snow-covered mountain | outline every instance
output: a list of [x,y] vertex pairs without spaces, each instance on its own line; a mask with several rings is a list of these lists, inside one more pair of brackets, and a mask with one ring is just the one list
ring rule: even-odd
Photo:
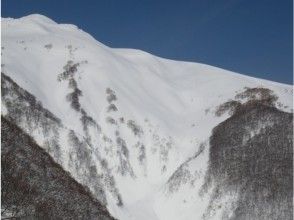
[[[89,189],[95,199],[107,207],[113,217],[123,220],[171,220],[224,219],[276,219],[277,215],[288,219],[291,213],[292,175],[292,97],[293,91],[292,86],[246,76],[203,64],[169,60],[154,56],[142,51],[130,49],[114,49],[101,44],[88,34],[73,25],[56,23],[43,15],[30,15],[19,19],[2,18],[2,115],[25,131],[66,171],[78,182]],[[256,204],[255,208],[243,205],[249,201]],[[271,179],[261,179],[264,175],[274,177]],[[287,177],[279,182],[277,175]],[[259,196],[253,198],[248,190]],[[272,189],[273,181],[277,181]]]

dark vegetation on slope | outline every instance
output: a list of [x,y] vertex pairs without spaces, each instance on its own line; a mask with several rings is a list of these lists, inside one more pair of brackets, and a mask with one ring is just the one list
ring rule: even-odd
[[2,116],[1,127],[2,136],[1,141],[2,146],[1,165],[1,182],[2,186],[1,193],[2,193],[1,202],[2,215],[11,214],[22,219],[95,219],[104,220],[113,219],[108,212],[105,207],[92,197],[89,191],[73,179],[70,174],[64,171],[61,166],[54,162],[52,158],[40,147],[35,143],[33,139],[26,134],[19,128],[7,119]]
[[293,130],[292,124],[293,120],[293,114],[280,111],[273,107],[271,101],[267,102],[262,99],[260,100],[251,100],[244,104],[239,106],[231,117],[214,128],[213,133],[210,139],[210,149],[209,168],[206,177],[206,181],[202,189],[202,193],[209,189],[213,189],[210,205],[204,217],[209,218],[213,212],[224,204],[221,200],[226,195],[238,195],[235,201],[231,201],[233,205],[228,209],[233,209],[233,216],[229,216],[226,210],[223,214],[223,219],[237,220],[250,219],[266,220],[277,219],[289,220],[293,217],[293,203],[292,199],[293,191],[293,142],[292,138]]
[[[22,102],[26,101],[31,107],[30,112],[25,112],[25,113],[29,114],[35,113],[37,118],[41,117],[40,114],[44,117],[48,118],[53,121],[59,124],[61,123],[60,119],[55,116],[49,111],[43,107],[41,102],[37,101],[35,97],[31,94],[17,85],[11,78],[2,72],[1,75],[1,97],[5,99],[1,101],[5,102],[5,104],[9,113],[14,114],[15,118],[15,120],[18,120],[23,113],[23,111],[26,106],[27,105],[23,104],[25,106],[19,106],[21,102]],[[12,96],[17,99],[15,102],[19,101],[16,104],[11,102],[12,101],[5,97],[9,97],[7,96]],[[31,112],[33,108],[34,110],[35,108],[35,112]],[[14,93],[17,93],[17,98],[16,96]]]
[[253,104],[257,102],[264,105],[269,106],[275,107],[277,104],[278,106],[282,105],[281,103],[277,102],[278,98],[273,92],[273,91],[267,88],[259,87],[255,88],[251,88],[245,87],[243,91],[235,95],[235,100],[230,100],[218,106],[215,112],[215,116],[220,116],[227,112],[231,115],[232,115],[239,110],[242,110],[242,106],[241,100],[245,100],[247,104],[251,103]]
[[[57,163],[64,167],[68,167],[70,172],[78,182],[89,187],[95,198],[97,198],[103,205],[107,204],[104,188],[105,187],[109,190],[116,200],[118,205],[123,205],[122,199],[118,191],[114,178],[111,174],[110,169],[103,159],[94,157],[93,145],[91,138],[101,132],[101,127],[97,123],[81,106],[80,113],[80,121],[84,131],[84,136],[79,135],[72,131],[67,129],[57,117],[41,105],[43,104],[33,95],[18,85],[6,74],[1,73],[1,88],[2,94],[1,98],[4,109],[7,109],[3,113],[7,119],[22,129],[26,133],[33,137],[33,133],[41,135],[42,148],[52,156]],[[60,133],[67,132],[68,134],[69,153],[66,160],[61,152],[62,147],[60,144]],[[99,172],[95,163],[98,158],[101,168]]]
[[194,185],[194,181],[201,175],[201,172],[195,172],[194,174],[190,172],[189,167],[189,163],[195,159],[200,155],[201,155],[205,148],[205,144],[203,143],[201,143],[197,152],[192,157],[188,158],[185,162],[181,164],[169,178],[167,182],[168,192],[169,193],[173,193],[179,190],[180,186],[184,184],[190,183],[191,187],[192,186]]
[[79,99],[81,95],[82,97],[82,92],[78,87],[76,79],[74,78],[76,73],[78,72],[78,68],[80,65],[80,63],[75,63],[71,60],[67,62],[67,63],[63,68],[64,72],[60,73],[58,76],[57,80],[60,81],[67,80],[68,82],[68,87],[72,90],[66,97],[68,102],[69,101],[70,103],[72,108],[77,111],[80,111],[81,105]]
[[10,77],[3,73],[1,73],[1,97],[2,105],[6,110],[5,117],[15,124],[23,128],[25,127],[25,131],[30,134],[37,130],[42,134],[45,140],[43,147],[52,155],[57,163],[60,159],[60,155],[59,134],[59,130],[62,126],[61,120],[44,107],[40,101],[36,99],[36,97],[15,83]]

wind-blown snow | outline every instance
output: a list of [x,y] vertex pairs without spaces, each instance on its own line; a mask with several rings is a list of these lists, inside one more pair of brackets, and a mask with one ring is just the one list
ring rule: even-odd
[[[184,184],[174,193],[168,191],[167,183],[172,174],[185,162],[198,151],[202,143],[206,143],[211,133],[212,128],[229,116],[226,114],[217,118],[214,113],[217,106],[231,99],[246,87],[252,88],[261,87],[270,88],[278,97],[278,101],[283,104],[279,108],[285,111],[291,111],[292,103],[292,86],[250,77],[207,65],[196,63],[169,60],[154,56],[142,51],[130,49],[114,49],[101,44],[88,34],[73,25],[59,24],[41,15],[31,15],[18,19],[2,18],[2,71],[9,76],[19,85],[40,100],[45,108],[61,119],[66,128],[73,130],[82,136],[84,132],[80,121],[79,112],[73,109],[65,97],[71,91],[66,80],[58,81],[58,75],[64,71],[63,67],[71,60],[75,63],[79,63],[74,78],[82,94],[79,98],[80,105],[101,127],[104,135],[115,140],[115,131],[119,131],[120,135],[126,142],[129,152],[130,163],[137,178],[128,177],[115,174],[114,167],[112,171],[124,203],[123,207],[118,207],[107,194],[108,209],[115,217],[126,220],[133,219],[149,220],[184,219],[188,220],[200,219],[204,212],[208,202],[207,198],[198,195],[207,165],[208,155],[207,148],[197,157],[187,163],[187,169],[193,173],[198,172],[200,176],[195,179],[194,187]],[[145,168],[137,160],[136,150],[133,146],[139,141],[146,147],[146,155]],[[117,111],[107,111],[108,104],[106,91],[108,87],[114,92],[117,99],[112,102],[117,107]],[[143,134],[139,137],[133,134],[127,124],[127,120],[132,120],[141,127]],[[68,143],[61,137],[63,154],[66,160]],[[101,156],[107,159],[111,167],[112,159],[101,149]],[[164,148],[168,153],[167,158],[163,159],[158,152]],[[108,124],[106,117],[111,117],[116,121],[117,125]],[[125,123],[119,123],[120,118],[124,118]]]

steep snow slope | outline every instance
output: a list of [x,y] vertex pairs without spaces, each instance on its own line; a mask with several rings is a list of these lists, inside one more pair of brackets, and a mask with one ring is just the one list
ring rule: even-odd
[[[205,196],[197,195],[203,183],[209,157],[208,142],[213,128],[230,116],[228,112],[216,114],[220,105],[230,100],[245,102],[249,96],[243,95],[247,88],[268,88],[277,99],[274,104],[277,108],[288,112],[292,111],[292,86],[249,77],[203,64],[166,60],[141,51],[129,49],[112,49],[98,42],[89,35],[73,25],[59,24],[41,15],[31,15],[18,19],[2,18],[2,71],[18,85],[41,102],[43,107],[60,120],[61,124],[54,124],[51,136],[42,131],[42,125],[32,122],[33,126],[27,127],[28,119],[21,115],[17,124],[31,134],[41,146],[45,148],[64,169],[70,172],[77,181],[89,187],[92,192],[99,200],[104,202],[114,217],[121,219],[201,219],[209,202],[209,193]],[[21,92],[6,95],[2,101],[2,114],[13,118],[10,104]],[[186,167],[195,173],[193,187],[185,185],[185,178],[179,170]],[[23,107],[30,109],[31,103],[21,100]],[[6,88],[14,88],[10,82],[4,80]],[[52,149],[52,140],[59,146]],[[74,145],[84,146],[75,150]],[[258,90],[255,96],[262,96]],[[35,118],[34,114],[25,117]],[[181,193],[175,193],[179,188]]]

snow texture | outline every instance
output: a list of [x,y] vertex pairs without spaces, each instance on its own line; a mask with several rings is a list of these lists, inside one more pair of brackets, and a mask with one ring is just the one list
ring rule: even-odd
[[[49,135],[44,135],[40,125],[33,121],[30,129],[24,116],[20,116],[17,124],[28,133],[67,171],[80,183],[87,186],[96,197],[105,204],[114,217],[123,220],[190,220],[201,219],[205,213],[209,204],[209,191],[204,197],[198,194],[204,182],[209,160],[209,140],[213,128],[230,116],[229,106],[237,106],[228,104],[222,108],[220,114],[216,114],[222,104],[234,100],[242,104],[250,99],[250,94],[237,95],[254,88],[267,88],[277,97],[273,105],[283,111],[292,112],[292,86],[250,77],[200,63],[176,61],[161,58],[139,50],[108,48],[74,25],[58,24],[44,16],[34,14],[17,19],[2,18],[2,72],[14,81],[17,85],[43,104],[41,106],[61,121],[57,123],[50,119]],[[21,92],[12,92],[8,94],[2,94],[2,115],[14,118],[10,104]],[[236,200],[237,195],[232,194],[225,197],[223,203]],[[30,102],[21,100],[24,109],[30,110]],[[221,214],[216,211],[211,219],[219,219]],[[52,148],[52,140],[56,141],[59,149]],[[12,84],[4,80],[11,90]],[[230,202],[227,207],[234,205]]]

